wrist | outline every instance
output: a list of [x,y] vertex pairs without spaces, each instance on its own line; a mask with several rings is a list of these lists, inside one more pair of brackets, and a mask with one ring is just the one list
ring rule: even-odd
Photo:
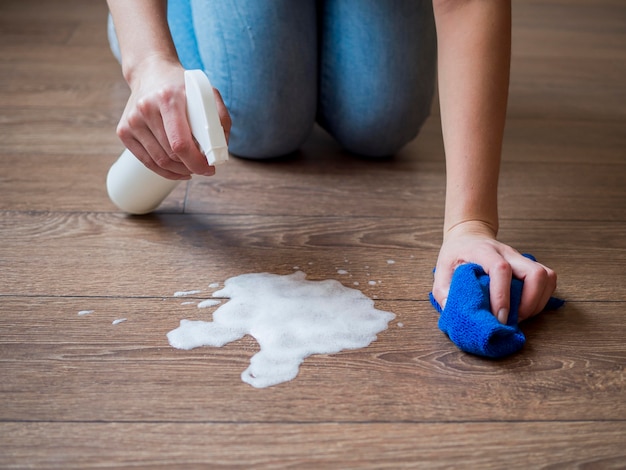
[[498,229],[498,225],[497,220],[495,221],[479,219],[467,219],[458,221],[449,225],[444,223],[444,241],[450,237],[460,234],[467,234],[484,236],[495,239],[497,237]]
[[122,66],[124,78],[132,90],[139,83],[144,80],[142,77],[158,77],[163,75],[164,67],[167,68],[173,67],[182,69],[182,66],[178,60],[177,56],[165,53],[154,53],[141,58],[133,60],[132,58]]

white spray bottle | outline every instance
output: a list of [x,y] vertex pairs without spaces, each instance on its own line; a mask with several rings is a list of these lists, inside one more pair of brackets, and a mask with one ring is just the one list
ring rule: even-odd
[[[145,214],[155,210],[181,181],[164,178],[145,167],[127,148],[111,167],[107,176],[107,190],[110,198],[114,204],[124,211],[133,214]],[[187,115],[192,133],[210,165],[220,164],[228,160],[228,151],[224,132],[219,117],[211,83],[203,71],[199,70],[188,70],[184,72],[187,111]]]

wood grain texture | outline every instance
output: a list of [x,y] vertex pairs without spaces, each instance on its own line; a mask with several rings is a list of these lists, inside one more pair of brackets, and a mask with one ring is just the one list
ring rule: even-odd
[[[299,468],[309,469],[330,468],[367,468],[386,469],[409,468],[507,468],[516,469],[539,468],[590,468],[621,469],[626,455],[623,445],[623,430],[618,422],[602,424],[581,422],[553,423],[511,423],[496,424],[476,423],[441,424],[437,423],[325,424],[302,425],[254,423],[190,424],[99,423],[84,425],[46,423],[0,424],[0,432],[9,437],[3,447],[8,463],[30,461],[36,466],[67,469],[96,467],[102,465],[125,468]],[[545,445],[546,440],[552,443],[549,449]]]
[[[192,289],[242,273],[267,271],[285,274],[292,272],[296,266],[314,278],[342,278],[337,269],[348,270],[347,282],[359,281],[365,293],[389,299],[425,299],[432,282],[432,272],[441,239],[439,219],[386,218],[383,225],[379,218],[237,216],[165,214],[143,217],[128,217],[118,214],[96,213],[0,212],[0,260],[12,268],[5,271],[1,294],[22,295],[166,296],[178,290]],[[559,292],[565,299],[586,301],[626,300],[626,287],[622,281],[626,256],[626,228],[623,223],[506,221],[500,238],[526,252],[533,254],[562,273]],[[546,245],[545,239],[560,240],[557,246]],[[366,285],[369,280],[382,281],[376,288]],[[571,269],[578,265],[585,269]]]
[[[53,421],[61,414],[64,420],[85,422],[108,421],[244,422],[249,421],[306,422],[457,421],[626,420],[624,363],[626,359],[623,343],[626,332],[620,302],[572,302],[560,311],[548,313],[523,325],[529,341],[522,354],[497,362],[474,357],[459,352],[436,327],[437,318],[427,301],[377,301],[377,307],[394,313],[396,318],[369,348],[328,355],[314,355],[305,360],[295,381],[259,391],[242,382],[240,376],[258,347],[253,338],[246,338],[221,348],[206,347],[183,352],[169,347],[165,335],[183,319],[211,321],[210,311],[186,305],[171,295],[162,298],[32,297],[4,298],[0,329],[3,333],[0,360],[5,378],[0,385],[4,399],[0,407],[0,420]],[[80,310],[95,310],[90,315],[78,316]],[[113,326],[112,321],[124,317],[126,322]]]
[[[114,132],[129,93],[106,43],[106,3],[82,0],[3,0],[0,4],[0,468],[9,468],[581,468],[624,468],[626,425],[626,319],[626,143],[624,102],[626,97],[626,5],[620,0],[530,0],[514,3],[512,82],[500,185],[501,239],[556,269],[559,276],[558,295],[569,301],[565,307],[522,324],[528,342],[521,353],[497,362],[463,354],[437,329],[437,316],[427,300],[441,237],[445,173],[441,130],[436,104],[419,137],[392,159],[370,162],[345,153],[317,127],[300,152],[290,158],[264,163],[233,159],[212,178],[198,178],[179,186],[152,216],[130,217],[120,213],[107,198],[104,182],[107,170],[123,149]],[[397,316],[368,348],[306,358],[296,380],[258,391],[239,379],[259,345],[249,336],[223,347],[183,351],[170,348],[165,335],[183,319],[210,320],[213,310],[181,303],[206,299],[229,277],[250,272],[291,273],[300,268],[312,279],[335,279],[374,298],[377,306]],[[201,290],[191,298],[173,297],[176,290]]]

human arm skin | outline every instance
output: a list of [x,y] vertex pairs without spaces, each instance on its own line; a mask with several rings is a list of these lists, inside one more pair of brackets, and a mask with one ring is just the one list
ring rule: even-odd
[[461,264],[471,262],[481,265],[490,278],[490,297],[492,312],[502,324],[506,322],[510,308],[510,285],[512,276],[525,281],[519,312],[520,321],[539,313],[544,307],[556,287],[556,275],[553,270],[527,259],[514,249],[496,240],[498,229],[497,189],[508,93],[511,46],[511,2],[507,0],[433,0],[437,30],[439,87],[442,128],[446,158],[446,199],[443,243],[438,257],[432,294],[441,306],[445,305],[454,268]]
[[[117,128],[117,134],[128,149],[151,170],[164,177],[171,179],[189,179],[191,174],[214,175],[215,168],[208,165],[206,158],[194,142],[186,115],[186,106],[183,68],[179,61],[167,24],[167,0],[107,0],[114,23],[122,55],[122,72],[132,91]],[[219,92],[214,89],[219,115],[227,137],[230,129],[231,121]]]

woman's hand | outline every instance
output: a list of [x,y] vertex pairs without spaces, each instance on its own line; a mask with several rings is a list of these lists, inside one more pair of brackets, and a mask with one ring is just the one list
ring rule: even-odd
[[[215,174],[215,168],[208,165],[206,158],[199,149],[192,135],[186,112],[186,103],[184,79],[184,70],[179,63],[151,57],[137,66],[130,82],[131,94],[117,128],[117,134],[127,148],[149,169],[168,179],[181,180],[189,179],[193,173],[208,176]],[[231,121],[228,112],[218,91],[214,89],[218,112],[227,140],[230,131]]]
[[433,294],[438,303],[444,308],[447,299],[453,272],[457,266],[467,263],[475,263],[481,266],[490,277],[490,296],[491,310],[501,323],[506,324],[510,308],[510,287],[512,276],[524,282],[518,320],[522,321],[537,314],[543,310],[556,287],[557,278],[555,272],[546,266],[528,259],[512,248],[496,240],[494,231],[487,225],[478,221],[467,221],[452,227],[445,235],[437,263],[433,288]]

